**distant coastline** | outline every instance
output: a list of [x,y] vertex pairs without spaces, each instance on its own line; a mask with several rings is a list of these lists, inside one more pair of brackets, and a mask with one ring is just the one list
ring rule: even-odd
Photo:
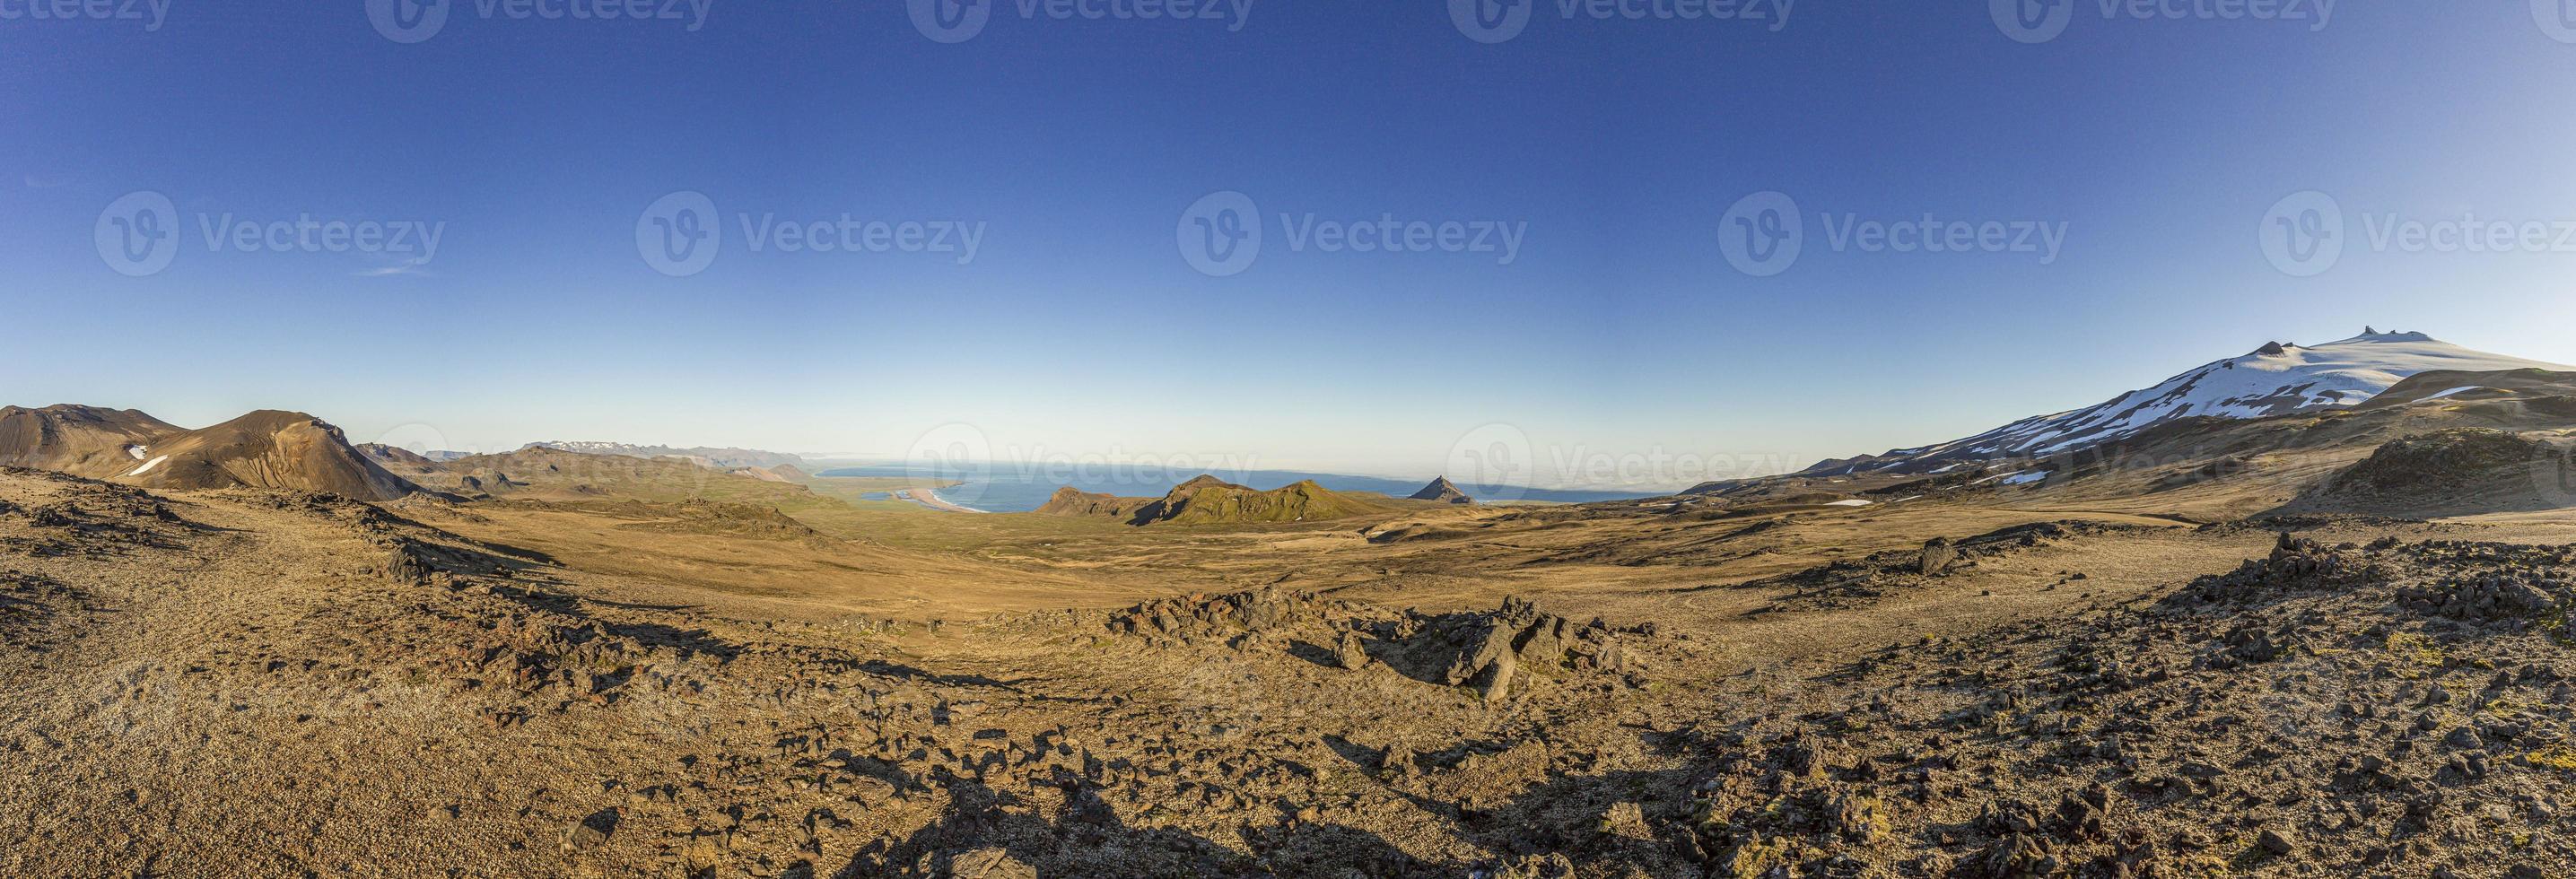
[[984,514],[988,511],[968,507],[948,501],[940,497],[935,490],[920,488],[908,488],[893,491],[891,496],[896,499],[906,501],[935,510],[946,512],[977,514]]
[[[943,503],[978,512],[1011,513],[1032,511],[1043,505],[1058,488],[1071,487],[1084,492],[1126,497],[1159,496],[1197,473],[1147,472],[1123,467],[1096,474],[1020,473],[1006,466],[987,469],[919,468],[895,464],[831,468],[818,477],[911,481],[907,489],[935,479],[933,495]],[[1270,490],[1309,478],[1334,491],[1371,492],[1399,498],[1415,494],[1430,477],[1418,480],[1289,471],[1221,471],[1211,475],[1259,490]],[[1460,483],[1459,488],[1482,503],[1544,502],[1581,503],[1663,496],[1671,492],[1537,489],[1513,486],[1483,486]]]

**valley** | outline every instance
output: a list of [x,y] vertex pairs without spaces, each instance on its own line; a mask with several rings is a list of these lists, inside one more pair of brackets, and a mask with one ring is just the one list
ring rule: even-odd
[[546,447],[453,459],[354,445],[311,416],[268,413],[194,432],[135,413],[61,406],[0,414],[0,822],[19,842],[0,854],[11,875],[158,875],[217,860],[242,875],[1096,876],[1535,877],[2548,875],[2576,858],[2570,609],[2576,606],[2573,373],[2519,367],[2390,376],[2370,397],[2199,417],[2179,410],[2106,440],[2036,455],[1895,452],[1654,498],[1546,505],[1476,504],[1443,478],[1407,498],[1298,483],[1263,492],[1208,475],[1147,498],[1064,491],[1037,513],[965,515],[867,495],[901,487],[809,475],[794,462]]

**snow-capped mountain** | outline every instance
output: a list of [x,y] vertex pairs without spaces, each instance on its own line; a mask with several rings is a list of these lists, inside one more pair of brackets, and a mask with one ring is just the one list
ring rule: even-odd
[[2206,364],[2146,389],[2132,391],[2088,408],[2024,419],[1981,434],[1947,443],[1819,464],[1807,472],[1887,470],[1948,461],[2041,456],[2069,452],[2124,437],[2172,419],[2201,416],[2256,418],[2306,410],[2358,406],[2407,377],[2431,370],[2490,371],[2529,369],[2576,371],[2573,367],[2475,351],[2411,332],[2377,332],[2367,328],[2360,336],[2314,346],[2269,343],[2251,353]]

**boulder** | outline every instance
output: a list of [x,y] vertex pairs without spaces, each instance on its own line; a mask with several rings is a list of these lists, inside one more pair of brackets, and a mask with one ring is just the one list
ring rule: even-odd
[[1335,650],[1335,659],[1342,668],[1355,671],[1366,668],[1371,660],[1366,652],[1361,636],[1355,631],[1344,631],[1338,641]]
[[1926,576],[1939,576],[1947,573],[1956,560],[1958,555],[1956,547],[1946,538],[1936,537],[1923,546],[1919,561],[1919,572]]
[[992,847],[973,850],[951,856],[946,876],[952,879],[1037,879],[1039,874],[1035,868],[1013,856],[1005,849]]

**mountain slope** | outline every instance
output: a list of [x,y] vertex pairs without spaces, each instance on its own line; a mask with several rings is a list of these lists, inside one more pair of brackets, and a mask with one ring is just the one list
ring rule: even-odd
[[2021,420],[1982,434],[1942,444],[1822,463],[1805,473],[1926,470],[1950,462],[2043,456],[2073,451],[2132,435],[2161,424],[2189,417],[2257,418],[2303,411],[2360,406],[2410,376],[2433,371],[2496,372],[2531,369],[2564,371],[2576,368],[2470,350],[2417,333],[2381,333],[2367,330],[2360,336],[2315,346],[2269,343],[2247,355],[2211,362],[2145,389],[2129,392],[2092,407]]
[[604,442],[574,441],[546,441],[530,444],[529,448],[543,448],[582,454],[620,456],[644,459],[665,458],[683,458],[714,469],[764,468],[785,465],[801,465],[804,461],[797,455],[741,448],[675,447]]
[[1309,479],[1268,492],[1226,482],[1211,475],[1203,475],[1175,487],[1169,494],[1137,511],[1134,522],[1140,525],[1163,523],[1187,525],[1296,522],[1336,519],[1384,512],[1389,508],[1326,489]]
[[215,426],[156,437],[149,442],[143,461],[113,478],[149,488],[195,490],[243,487],[331,493],[367,500],[391,500],[418,490],[413,484],[389,472],[352,446],[338,428],[302,413],[261,410]]
[[1041,515],[1064,516],[1103,517],[1131,520],[1138,509],[1157,500],[1149,498],[1124,498],[1104,493],[1086,493],[1068,485],[1058,489],[1047,502],[1033,512]]
[[113,410],[77,405],[58,405],[35,409],[0,407],[0,464],[99,476],[135,466],[143,457],[134,453],[156,437],[182,432],[179,428],[135,410]]
[[1444,476],[1437,478],[1419,491],[1408,497],[1412,500],[1432,501],[1460,505],[1473,503],[1473,499],[1466,494]]
[[1387,512],[1392,507],[1327,489],[1309,479],[1267,492],[1224,481],[1212,475],[1202,475],[1177,486],[1161,498],[1127,498],[1083,492],[1071,487],[1060,488],[1035,514],[1115,518],[1137,526],[1158,524],[1205,525],[1319,521]]
[[2576,397],[2576,373],[2531,369],[2500,372],[2441,370],[2420,373],[2393,386],[2360,408],[2368,410],[2425,402],[2448,401],[2455,403],[2511,399],[2531,401]]
[[0,407],[0,464],[45,469],[159,489],[197,490],[243,487],[331,493],[369,500],[391,500],[418,490],[349,444],[339,429],[303,413],[260,411],[201,430],[185,430],[138,411],[64,405],[35,410]]

